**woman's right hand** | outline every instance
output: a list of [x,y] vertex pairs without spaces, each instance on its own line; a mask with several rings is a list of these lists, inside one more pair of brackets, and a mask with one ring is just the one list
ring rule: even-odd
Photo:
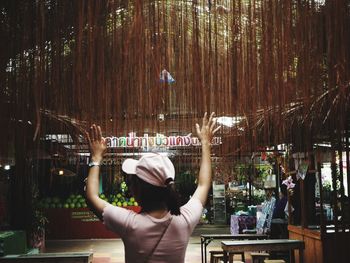
[[205,112],[205,113],[202,120],[202,128],[197,122],[196,125],[196,129],[197,135],[200,140],[202,144],[206,143],[210,144],[215,134],[221,127],[221,126],[215,128],[216,122],[216,121],[214,118],[215,113],[213,111],[211,114],[208,120],[207,113],[207,112]]
[[86,136],[88,141],[91,157],[92,160],[95,161],[99,162],[102,160],[103,156],[107,149],[105,138],[102,137],[102,134],[100,126],[96,126],[94,123],[90,128],[89,134],[88,132],[86,132]]

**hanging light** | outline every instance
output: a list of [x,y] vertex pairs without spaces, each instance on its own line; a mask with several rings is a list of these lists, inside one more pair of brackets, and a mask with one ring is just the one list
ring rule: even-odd
[[78,175],[72,171],[69,170],[64,168],[54,168],[51,170],[52,174],[60,176],[68,177],[72,177]]

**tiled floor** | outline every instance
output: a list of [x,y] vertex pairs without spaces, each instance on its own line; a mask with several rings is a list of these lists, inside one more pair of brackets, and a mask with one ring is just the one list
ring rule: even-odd
[[[124,262],[124,249],[122,241],[119,239],[94,239],[90,240],[46,240],[46,248],[45,252],[82,252],[91,251],[94,255],[94,263],[120,263]],[[216,233],[218,234],[229,233],[229,229],[228,226],[198,226],[191,237],[187,250],[185,263],[196,263],[201,262],[201,257],[200,234]],[[220,248],[220,241],[213,241],[208,247],[207,249]],[[245,262],[250,262],[249,259]]]

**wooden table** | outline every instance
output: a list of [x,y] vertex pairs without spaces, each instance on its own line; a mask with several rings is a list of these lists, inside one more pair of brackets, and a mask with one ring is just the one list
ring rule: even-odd
[[260,234],[239,234],[235,235],[227,234],[202,234],[201,237],[201,262],[203,263],[207,263],[207,247],[211,241],[215,239],[220,240],[239,240],[266,239],[268,235]]
[[294,257],[294,250],[297,249],[299,250],[299,263],[303,263],[303,251],[305,246],[304,241],[299,240],[283,239],[271,239],[267,240],[257,240],[223,241],[221,242],[224,253],[224,262],[227,263],[228,257],[228,253],[232,252],[251,251],[289,251],[290,255],[290,262],[295,262]]

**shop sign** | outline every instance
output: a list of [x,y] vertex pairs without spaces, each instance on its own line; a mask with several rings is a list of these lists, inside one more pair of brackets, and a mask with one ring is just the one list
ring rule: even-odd
[[[201,145],[200,141],[198,137],[192,137],[191,134],[184,136],[165,136],[161,134],[156,134],[156,136],[149,136],[147,133],[142,136],[136,136],[136,133],[129,133],[128,137],[106,137],[107,148],[143,148],[147,149],[152,148],[161,148],[182,147],[199,146]],[[212,145],[218,145],[222,144],[221,137],[214,137],[212,140]]]

